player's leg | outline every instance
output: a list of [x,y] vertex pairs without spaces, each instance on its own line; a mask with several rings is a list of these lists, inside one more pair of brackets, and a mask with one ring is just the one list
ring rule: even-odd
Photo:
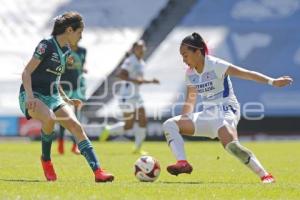
[[34,119],[41,121],[42,125],[41,141],[42,143],[42,154],[41,159],[42,165],[46,179],[49,181],[55,181],[57,178],[53,165],[51,161],[51,148],[53,137],[53,132],[55,121],[55,116],[53,112],[41,101],[39,100],[36,105],[35,110],[28,110],[28,114]]
[[58,150],[57,148],[59,154],[64,154],[64,136],[65,128],[60,125],[59,126],[59,131],[57,136],[58,148],[57,146]]
[[84,131],[83,128],[77,119],[72,109],[67,105],[66,105],[55,112],[55,114],[59,123],[71,132],[76,139],[79,148],[81,153],[86,159],[88,163],[93,171],[95,175],[95,181],[98,182],[104,182],[111,181],[114,179],[113,175],[105,173],[100,167],[100,164],[94,150],[93,149],[92,145]]
[[226,125],[219,128],[218,133],[219,138],[224,148],[230,153],[237,158],[248,167],[256,174],[260,177],[264,184],[265,183],[270,183],[275,181],[271,174],[268,173],[253,153],[248,149],[240,144],[238,140],[238,137],[236,128],[229,125]]
[[[83,103],[85,99],[83,97],[81,88],[80,87],[75,90],[71,91],[65,91],[69,98],[72,99],[80,99]],[[79,150],[75,139],[73,135],[71,135],[70,138],[71,139],[73,143],[71,148],[71,152],[72,152],[77,155],[80,155],[80,151]],[[74,112],[78,120],[81,122],[81,113],[79,109],[79,108],[74,107]]]
[[[80,150],[79,150],[75,139],[73,135],[71,135],[71,139],[73,144],[72,143],[71,152],[72,152],[77,155],[80,155]],[[76,116],[79,121],[81,121],[80,111],[76,108],[75,107],[75,111],[74,111]]]
[[124,124],[123,133],[129,135],[130,135],[134,132],[133,131],[135,120],[135,116],[136,116],[134,112],[124,112],[123,115]]
[[123,114],[123,120],[112,125],[106,125],[100,134],[100,141],[106,141],[110,135],[114,136],[116,135],[120,135],[125,133],[131,133],[133,128],[134,122],[134,113],[135,111],[134,106],[131,102],[130,99],[122,98],[120,99],[119,100],[119,106]]
[[177,162],[176,164],[170,165],[167,167],[167,171],[173,175],[177,175],[181,173],[191,173],[193,169],[191,165],[187,162],[185,152],[184,145],[184,141],[182,137],[182,135],[194,135],[195,129],[193,121],[187,116],[179,116],[168,119],[163,125],[163,129],[167,142],[170,147],[172,152],[176,158]]
[[138,129],[134,131],[135,139],[135,144],[134,153],[139,153],[146,156],[147,152],[142,150],[141,148],[142,144],[146,137],[146,132],[147,120],[145,111],[144,107],[141,107],[136,110],[136,119],[138,122]]

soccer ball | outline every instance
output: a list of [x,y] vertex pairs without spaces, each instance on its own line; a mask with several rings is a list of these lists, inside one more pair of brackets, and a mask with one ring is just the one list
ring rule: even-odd
[[134,165],[135,171],[135,175],[138,180],[144,182],[152,182],[156,180],[159,176],[160,172],[160,166],[157,160],[154,158],[150,156],[143,156],[138,159],[137,160]]

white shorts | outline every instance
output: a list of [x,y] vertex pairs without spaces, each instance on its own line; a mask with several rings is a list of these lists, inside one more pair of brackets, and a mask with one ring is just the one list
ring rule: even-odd
[[[195,129],[194,136],[199,136],[208,137],[213,139],[218,137],[218,130],[225,125],[229,125],[235,128],[237,128],[238,123],[240,118],[240,106],[238,105],[225,105],[221,106],[213,106],[200,112],[196,113],[192,113],[187,116],[193,121]],[[177,120],[181,118],[181,116],[177,116],[176,119]]]
[[140,95],[129,98],[124,98],[120,97],[119,100],[119,106],[122,111],[122,112],[129,113],[136,112],[134,111],[144,106],[144,104],[143,100]]

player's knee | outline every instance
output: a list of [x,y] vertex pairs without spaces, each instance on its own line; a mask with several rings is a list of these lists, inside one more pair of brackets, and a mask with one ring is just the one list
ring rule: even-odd
[[130,130],[133,129],[133,123],[128,123],[127,125],[127,122],[124,126],[125,131],[126,130]]
[[163,130],[165,134],[167,133],[171,133],[175,131],[179,132],[179,129],[177,124],[174,118],[171,118],[167,120],[163,123]]
[[252,154],[250,150],[249,150],[243,146],[237,141],[233,141],[229,143],[225,146],[225,148],[227,151],[235,156],[245,164],[248,164],[250,160]]
[[45,116],[42,121],[44,127],[49,127],[50,129],[54,127],[55,123],[55,118],[53,116],[49,115],[50,116]]
[[179,132],[179,129],[174,118],[171,118],[169,119],[163,123],[163,128],[164,132],[167,132],[171,130],[178,130]]

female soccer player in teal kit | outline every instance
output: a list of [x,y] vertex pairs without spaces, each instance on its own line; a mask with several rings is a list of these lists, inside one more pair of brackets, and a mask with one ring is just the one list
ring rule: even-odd
[[22,74],[22,84],[20,90],[19,100],[21,109],[28,119],[32,118],[38,120],[42,123],[42,131],[41,135],[42,145],[42,152],[41,161],[45,176],[48,181],[55,181],[57,178],[50,155],[54,125],[57,122],[70,131],[76,139],[81,153],[86,159],[94,173],[96,182],[102,182],[113,181],[114,176],[103,171],[100,167],[99,162],[91,144],[82,127],[71,108],[68,104],[78,106],[82,102],[78,100],[71,100],[66,97],[61,95],[63,92],[59,86],[60,76],[64,71],[66,63],[66,58],[69,53],[69,49],[64,46],[76,44],[81,38],[84,25],[81,15],[75,12],[67,12],[56,18],[52,33],[52,37],[48,39],[43,39],[36,48],[32,58],[26,66]]

